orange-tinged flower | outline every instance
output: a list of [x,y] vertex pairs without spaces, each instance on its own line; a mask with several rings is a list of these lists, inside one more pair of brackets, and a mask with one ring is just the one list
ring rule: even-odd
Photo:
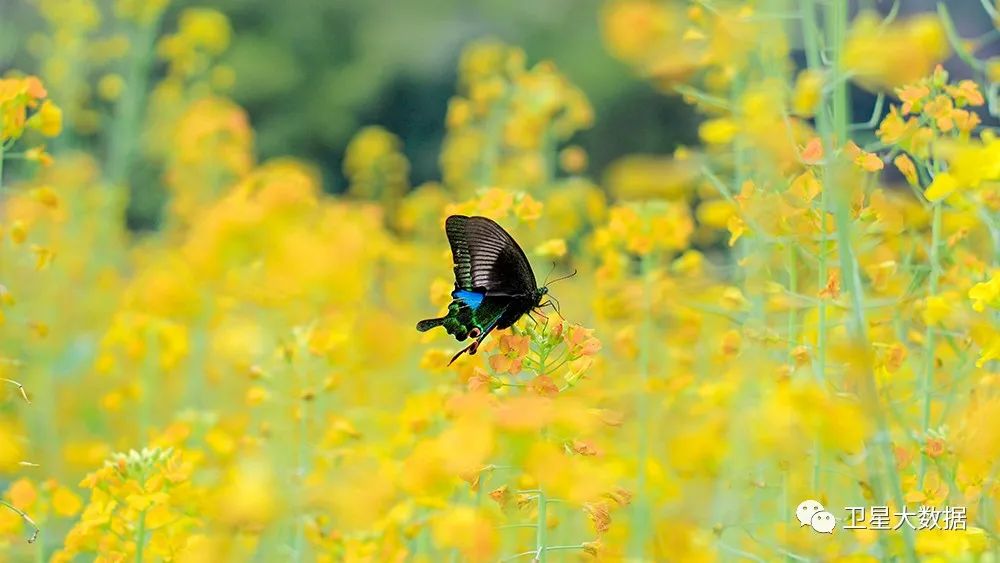
[[840,270],[835,268],[830,270],[827,280],[825,285],[819,293],[820,297],[831,299],[836,299],[840,296],[841,284]]
[[431,526],[432,536],[436,544],[443,549],[453,548],[458,549],[464,561],[491,561],[496,559],[496,551],[498,544],[498,539],[496,526],[490,519],[473,507],[465,506],[456,506],[440,512],[432,519]]
[[899,471],[905,471],[910,465],[914,458],[914,454],[910,449],[900,446],[896,446],[894,449],[894,455],[896,463],[896,469]]
[[970,106],[980,106],[984,105],[985,101],[977,83],[971,80],[962,80],[956,85],[946,85],[945,90],[954,100],[959,107]]
[[592,440],[587,440],[575,439],[570,442],[570,448],[577,453],[586,456],[597,456],[601,454],[600,450],[595,445]]
[[568,347],[568,352],[570,356],[591,356],[597,353],[601,348],[601,342],[597,338],[593,336],[593,329],[586,329],[578,325],[570,325],[566,333],[565,340]]
[[36,162],[42,166],[47,167],[53,164],[54,160],[50,154],[46,152],[44,146],[36,146],[25,151],[24,158],[30,162]]
[[930,458],[937,458],[942,456],[946,451],[946,446],[945,442],[942,438],[934,437],[928,437],[924,447],[924,451]]
[[893,159],[893,163],[906,180],[906,181],[912,185],[917,185],[918,181],[918,175],[914,162],[905,154],[900,154]]
[[674,25],[674,15],[667,5],[649,0],[629,0],[609,3],[605,5],[602,21],[602,26],[605,42],[615,56],[628,61],[639,61],[648,56],[658,43],[669,38]]
[[609,530],[612,521],[610,511],[610,507],[607,502],[601,501],[600,502],[588,503],[584,504],[584,509],[594,528],[596,534],[604,534]]
[[823,158],[824,152],[822,142],[818,137],[813,137],[806,145],[803,149],[801,155],[802,161],[810,165],[818,164]]
[[507,333],[500,337],[499,346],[499,353],[490,356],[489,362],[494,371],[498,373],[507,373],[514,375],[520,373],[524,360],[528,354],[529,346],[529,339],[525,336],[519,336]]
[[559,393],[559,389],[550,377],[546,375],[540,375],[532,379],[528,384],[529,390],[541,396],[552,397]]
[[21,478],[11,484],[7,492],[7,496],[14,506],[22,510],[29,510],[38,498],[37,490],[33,484],[25,478]]

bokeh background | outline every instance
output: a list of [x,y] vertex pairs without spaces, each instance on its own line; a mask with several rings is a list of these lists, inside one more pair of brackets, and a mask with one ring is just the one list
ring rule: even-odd
[[[678,95],[665,95],[610,54],[602,42],[599,18],[601,2],[594,0],[537,2],[374,2],[341,0],[326,2],[296,0],[280,5],[267,2],[171,2],[158,25],[165,30],[175,25],[184,8],[200,6],[215,9],[227,16],[232,32],[217,60],[223,67],[215,83],[247,111],[255,132],[255,152],[263,158],[290,155],[306,158],[321,169],[325,190],[340,194],[348,184],[343,172],[343,156],[350,138],[363,125],[381,125],[399,136],[410,164],[411,185],[440,179],[438,156],[444,136],[447,102],[455,90],[458,60],[463,47],[476,39],[493,38],[518,45],[537,57],[552,60],[573,83],[581,87],[595,108],[594,126],[579,132],[573,140],[587,150],[593,172],[598,176],[618,158],[637,153],[666,154],[680,145],[696,144],[698,116],[686,108]],[[37,66],[46,22],[32,2],[3,0],[0,57],[5,69]],[[131,229],[155,229],[166,195],[155,169],[137,171],[142,189],[134,189],[127,214]],[[976,37],[993,29],[976,3],[950,0],[946,3],[962,36]],[[864,8],[887,14],[892,11],[904,15],[935,10],[936,1],[914,0],[898,3],[874,1],[850,3],[852,11]],[[854,87],[852,109],[859,118],[870,116],[875,96]],[[92,135],[70,129],[55,144],[95,143]],[[163,73],[163,62],[151,61],[146,70],[151,79]],[[961,77],[969,74],[953,56],[946,64]],[[805,64],[802,50],[792,53],[797,65]],[[993,56],[998,48],[989,44],[980,53]],[[99,97],[98,92],[75,92],[70,96]]]
[[[998,561],[1000,327],[1000,145],[995,136],[1000,74],[999,7],[989,0],[816,2],[805,0],[288,1],[0,0],[0,378],[0,538],[5,559],[17,561],[736,561]],[[451,213],[487,215],[502,223],[524,247],[539,279],[579,272],[551,287],[560,307],[488,338],[479,354],[446,365],[461,345],[440,330],[420,335],[412,325],[445,310],[454,281],[442,222]],[[845,506],[967,508],[963,530],[847,531]],[[820,500],[839,522],[831,538],[798,526],[794,507],[805,498]]]

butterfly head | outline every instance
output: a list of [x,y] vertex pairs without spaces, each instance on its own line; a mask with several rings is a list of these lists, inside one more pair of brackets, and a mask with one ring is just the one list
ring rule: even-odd
[[536,302],[536,306],[540,305],[542,300],[544,296],[548,294],[548,286],[542,286],[537,289],[535,297]]

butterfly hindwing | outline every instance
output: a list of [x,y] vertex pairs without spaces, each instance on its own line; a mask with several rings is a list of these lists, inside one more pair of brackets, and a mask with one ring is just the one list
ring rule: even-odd
[[506,231],[495,222],[485,217],[453,215],[446,220],[446,230],[453,256],[457,288],[461,290],[480,291],[494,295],[521,296],[533,295],[537,288],[534,274],[522,249]]

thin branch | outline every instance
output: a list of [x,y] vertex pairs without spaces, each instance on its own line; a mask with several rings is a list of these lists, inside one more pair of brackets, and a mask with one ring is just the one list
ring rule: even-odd
[[35,542],[39,534],[40,530],[36,523],[23,511],[6,501],[0,499],[0,503],[19,515],[26,523],[32,527],[33,531],[32,535],[28,538],[27,543],[31,544]]
[[996,21],[1000,16],[996,8],[987,0],[979,0],[985,10],[992,20]]
[[972,68],[979,71],[985,71],[985,63],[977,58],[964,47],[963,40],[959,35],[955,27],[947,6],[942,2],[938,2],[937,7],[937,11],[945,30],[948,39],[957,56]]
[[885,93],[880,92],[877,97],[870,119],[866,122],[862,123],[853,123],[849,125],[849,130],[862,130],[873,129],[879,122],[883,110],[885,99]]
[[7,382],[16,386],[20,392],[21,395],[26,402],[29,406],[31,403],[26,393],[24,386],[20,383],[16,381],[6,378],[0,378],[0,380]]

